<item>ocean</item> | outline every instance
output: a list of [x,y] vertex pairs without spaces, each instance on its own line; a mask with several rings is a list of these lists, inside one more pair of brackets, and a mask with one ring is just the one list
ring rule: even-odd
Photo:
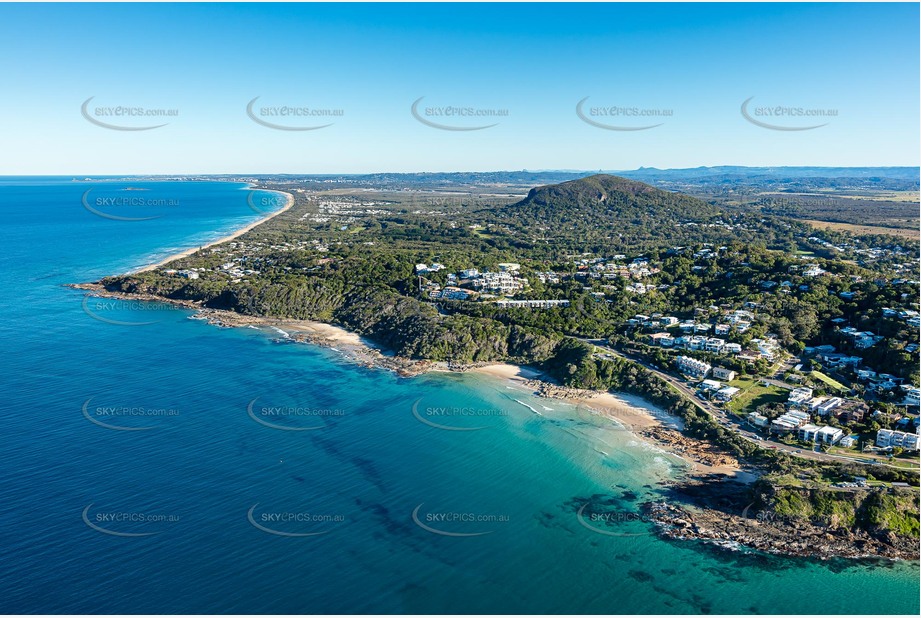
[[335,350],[292,342],[270,329],[212,327],[188,311],[161,304],[88,298],[64,285],[127,271],[225,235],[261,217],[251,206],[269,196],[238,183],[97,181],[9,177],[0,179],[2,316],[4,404],[0,409],[0,613],[882,613],[919,613],[918,563],[795,559],[655,538],[637,508],[685,470],[683,463],[586,409],[536,397],[517,383],[481,374],[429,374],[409,379],[354,363]]

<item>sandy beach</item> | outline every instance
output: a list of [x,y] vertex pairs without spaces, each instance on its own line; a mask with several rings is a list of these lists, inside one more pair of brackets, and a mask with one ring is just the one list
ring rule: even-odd
[[[680,433],[684,427],[683,420],[637,396],[627,394],[562,388],[552,378],[535,369],[508,364],[493,364],[470,369],[474,372],[508,380],[530,387],[537,386],[544,394],[584,408],[603,417],[611,419],[624,426],[640,439],[655,445],[686,462],[692,475],[699,477],[706,476],[727,476],[748,484],[757,478],[753,475],[741,470],[737,461],[714,451],[710,445],[689,438]],[[542,386],[549,383],[557,386],[547,389]]]
[[189,256],[202,249],[211,247],[234,239],[248,232],[257,226],[273,218],[290,209],[293,205],[295,201],[294,196],[286,192],[252,187],[250,188],[269,192],[276,193],[286,196],[286,204],[280,209],[226,236],[208,243],[200,247],[191,248],[172,255],[156,263],[148,265],[132,271],[128,274],[134,273],[138,273],[156,269],[181,258]]
[[740,482],[752,482],[756,477],[741,470],[738,462],[733,458],[720,453],[710,444],[682,435],[683,421],[639,397],[627,394],[561,387],[550,375],[534,368],[501,363],[477,366],[406,359],[396,356],[358,334],[336,325],[307,320],[249,316],[226,310],[201,307],[201,303],[163,298],[147,294],[127,294],[108,291],[96,282],[70,286],[103,297],[164,302],[196,311],[195,318],[223,327],[249,327],[274,329],[293,341],[307,342],[336,350],[348,358],[365,366],[393,370],[405,378],[433,371],[477,373],[511,381],[542,396],[562,400],[622,425],[640,439],[655,445],[687,462],[689,470],[696,477],[715,475],[733,477]]
[[[635,396],[605,392],[579,391],[577,396],[563,398],[571,403],[583,406],[590,410],[616,420],[632,430],[650,427],[664,426],[672,428],[680,428],[682,423],[679,419]],[[527,384],[534,380],[555,383],[553,379],[538,370],[509,364],[494,364],[475,368],[471,371],[511,380],[523,384]]]
[[[640,439],[655,445],[687,462],[694,476],[718,475],[733,476],[748,483],[754,478],[739,469],[738,462],[713,452],[708,445],[682,435],[683,421],[637,396],[626,394],[569,388],[560,385],[546,373],[534,368],[504,363],[481,365],[457,365],[442,362],[416,361],[397,357],[356,333],[332,324],[307,320],[249,316],[226,310],[206,308],[195,302],[160,298],[150,295],[113,293],[96,284],[77,284],[72,286],[101,296],[166,302],[198,311],[196,317],[222,327],[266,327],[275,329],[291,339],[329,347],[366,366],[390,369],[404,376],[412,376],[431,371],[463,372],[468,371],[511,381],[530,389],[542,396],[562,400],[623,425]],[[264,222],[290,209],[294,203],[294,196],[278,191],[288,198],[284,207],[268,216],[205,246],[210,247],[238,237]],[[140,272],[154,269],[196,252],[200,248],[193,248],[171,256],[166,259],[132,272]]]
[[283,320],[276,325],[283,330],[312,335],[326,340],[332,343],[338,344],[370,347],[369,343],[356,333],[347,330],[341,327],[329,324],[304,320]]

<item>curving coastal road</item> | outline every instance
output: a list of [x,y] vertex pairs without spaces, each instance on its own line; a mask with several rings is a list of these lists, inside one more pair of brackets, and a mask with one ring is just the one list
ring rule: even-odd
[[[746,429],[728,415],[725,411],[708,401],[703,401],[698,398],[695,391],[687,386],[684,381],[661,370],[644,360],[617,350],[609,346],[606,340],[596,339],[578,338],[579,340],[594,346],[606,353],[637,363],[663,379],[726,429],[732,430],[745,439],[761,447],[782,451],[794,456],[813,460],[833,462],[858,462],[855,458],[847,457],[797,448],[766,438],[762,438],[753,432]],[[882,462],[873,464],[903,470],[907,469]],[[769,379],[773,384],[778,381]]]

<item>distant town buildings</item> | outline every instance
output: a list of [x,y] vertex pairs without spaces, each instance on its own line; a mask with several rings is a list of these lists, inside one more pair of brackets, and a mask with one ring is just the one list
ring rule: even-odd
[[547,309],[557,307],[568,307],[571,301],[563,299],[565,300],[500,300],[496,301],[497,306],[502,307],[521,307]]

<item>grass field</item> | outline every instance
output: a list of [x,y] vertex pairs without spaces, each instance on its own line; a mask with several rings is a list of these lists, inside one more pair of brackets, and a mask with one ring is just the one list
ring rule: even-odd
[[814,378],[819,380],[828,386],[837,391],[844,393],[848,392],[850,389],[844,385],[821,372],[817,371],[812,371],[809,375]]
[[728,405],[729,410],[735,413],[746,411],[752,411],[760,405],[771,403],[781,403],[787,400],[789,391],[773,385],[763,386],[759,378],[739,377],[728,384],[742,390]]
[[918,227],[910,228],[900,228],[864,225],[813,220],[805,220],[805,222],[819,229],[830,229],[840,231],[849,232],[857,235],[872,234],[886,234],[904,238],[917,239],[921,236],[921,231]]

